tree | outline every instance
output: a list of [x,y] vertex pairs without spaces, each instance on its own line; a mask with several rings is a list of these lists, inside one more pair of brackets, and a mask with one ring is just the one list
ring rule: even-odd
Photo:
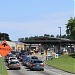
[[11,41],[8,34],[6,33],[0,33],[0,40],[4,40]]
[[62,38],[67,38],[66,34],[65,34],[60,37]]
[[71,16],[70,21],[69,19],[67,24],[66,25],[67,30],[66,28],[66,33],[68,37],[69,38],[75,40],[75,16],[73,19]]
[[25,41],[29,40],[28,36],[27,38],[26,36]]
[[49,37],[51,35],[47,34],[44,34],[44,37]]
[[54,35],[51,35],[51,37],[54,37]]

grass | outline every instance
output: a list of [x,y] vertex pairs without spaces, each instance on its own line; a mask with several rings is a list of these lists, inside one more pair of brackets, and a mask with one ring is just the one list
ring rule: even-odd
[[[58,57],[60,58],[53,58],[53,60],[47,60],[45,61],[47,65],[48,64],[50,66],[52,66],[56,68],[58,68],[64,70],[68,72],[75,73],[75,58],[73,58],[72,54],[70,55],[62,55]],[[74,55],[74,54],[73,53],[73,55]]]
[[4,61],[3,58],[0,57],[0,75],[8,75],[7,70],[3,61]]

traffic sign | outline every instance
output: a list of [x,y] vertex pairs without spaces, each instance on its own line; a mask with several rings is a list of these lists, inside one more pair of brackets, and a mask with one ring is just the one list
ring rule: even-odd
[[7,43],[8,42],[4,41],[0,44],[0,54],[3,56],[1,57],[5,57],[8,53],[10,53],[12,49],[11,48]]

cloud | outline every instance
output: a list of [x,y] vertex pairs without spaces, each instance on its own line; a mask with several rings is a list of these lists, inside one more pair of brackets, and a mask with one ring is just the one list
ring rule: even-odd
[[43,14],[39,15],[37,19],[35,20],[30,21],[28,22],[29,21],[25,22],[4,22],[6,21],[0,22],[0,31],[3,32],[9,33],[9,34],[12,40],[13,38],[13,40],[16,39],[16,40],[21,37],[31,36],[40,35],[47,34],[51,34],[55,35],[59,34],[59,30],[58,27],[61,27],[62,29],[62,34],[65,34],[66,26],[65,25],[68,21],[70,18],[71,17],[73,17],[74,12],[73,11],[69,11],[67,12],[63,12],[55,13],[51,13]]

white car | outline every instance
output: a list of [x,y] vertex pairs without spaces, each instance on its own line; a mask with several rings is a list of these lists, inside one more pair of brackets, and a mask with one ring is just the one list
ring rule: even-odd
[[18,60],[17,57],[9,57],[8,62],[9,64],[10,62],[10,61],[14,60]]
[[21,67],[20,63],[17,59],[13,59],[13,61],[12,59],[8,65],[9,69],[21,69]]

